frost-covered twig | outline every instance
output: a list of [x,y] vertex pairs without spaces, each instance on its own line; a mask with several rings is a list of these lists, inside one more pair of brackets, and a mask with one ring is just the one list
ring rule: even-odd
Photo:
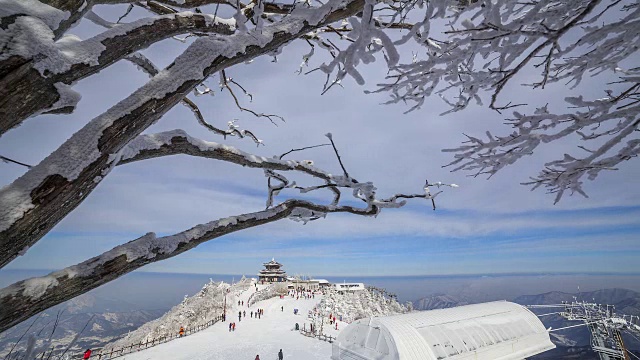
[[[240,129],[235,125],[235,121],[229,122],[227,130],[223,130],[212,125],[206,121],[198,106],[186,96],[182,100],[182,104],[186,106],[191,110],[199,124],[216,134],[221,135],[226,138],[226,136],[238,136],[239,138],[250,137],[258,146],[263,144],[262,140],[258,139],[252,132],[248,130]],[[135,53],[125,58],[129,61],[137,65],[139,68],[152,77],[158,74],[159,71],[155,65],[146,57],[140,53]]]
[[[446,166],[454,166],[452,171],[462,170],[473,171],[475,176],[486,174],[490,177],[505,167],[514,163],[525,156],[531,155],[541,145],[577,134],[585,145],[577,146],[588,153],[586,157],[574,156],[565,154],[562,160],[548,162],[538,176],[522,184],[531,185],[534,189],[541,186],[556,194],[555,202],[559,202],[567,189],[587,196],[582,188],[584,175],[589,180],[594,180],[602,170],[614,170],[618,164],[638,156],[640,149],[640,141],[638,137],[640,105],[634,96],[634,89],[638,88],[633,84],[616,96],[611,93],[605,98],[594,100],[586,100],[581,97],[568,97],[564,100],[577,110],[571,113],[559,114],[552,114],[545,105],[530,115],[514,112],[513,117],[507,121],[515,130],[507,136],[497,136],[487,131],[486,140],[468,135],[468,142],[457,148],[443,150],[454,153],[455,160]],[[594,149],[587,149],[592,141]],[[609,138],[604,142],[594,140]]]

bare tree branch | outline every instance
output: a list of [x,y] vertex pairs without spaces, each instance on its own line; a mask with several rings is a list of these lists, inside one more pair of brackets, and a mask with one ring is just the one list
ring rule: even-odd
[[228,90],[230,94],[233,98],[235,103],[239,110],[251,113],[253,115],[256,117],[262,117],[266,118],[275,125],[278,125],[274,122],[274,118],[284,121],[284,120],[280,115],[270,114],[258,113],[250,109],[243,107],[240,103],[233,90],[229,85],[229,83],[236,84],[245,94],[251,96],[243,88],[231,79],[226,77],[226,73],[223,69],[221,72],[221,84]]
[[333,140],[333,137],[331,133],[327,133],[325,136],[330,140],[332,146],[340,165],[346,177],[348,178],[350,177],[347,171],[342,162],[341,158]]
[[0,161],[6,162],[9,163],[13,163],[29,168],[30,168],[33,166],[8,158],[1,155],[0,156]]

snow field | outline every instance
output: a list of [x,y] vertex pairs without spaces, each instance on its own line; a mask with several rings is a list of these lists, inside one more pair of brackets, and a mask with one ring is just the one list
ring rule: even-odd
[[[283,300],[278,297],[258,302],[250,307],[246,305],[250,295],[256,290],[253,286],[239,294],[234,304],[228,304],[227,322],[218,323],[203,331],[148,349],[122,357],[123,360],[178,360],[182,359],[203,360],[223,359],[228,360],[254,360],[258,354],[261,360],[276,360],[278,351],[282,348],[285,359],[326,360],[331,357],[331,343],[304,336],[293,329],[297,322],[302,329],[304,323],[308,329],[311,322],[307,315],[323,298],[317,295],[315,299],[297,299],[286,296]],[[250,312],[259,308],[264,309],[264,314],[260,319],[250,318]],[[337,336],[339,330],[325,326],[323,331],[328,335]],[[229,332],[228,323],[236,321],[236,328],[234,332]],[[237,315],[240,310],[248,312],[239,322]],[[237,300],[245,301],[245,306],[237,306]],[[339,322],[338,329],[344,328],[347,324]],[[293,308],[298,308],[298,315],[293,314]],[[258,285],[259,290],[267,286]]]

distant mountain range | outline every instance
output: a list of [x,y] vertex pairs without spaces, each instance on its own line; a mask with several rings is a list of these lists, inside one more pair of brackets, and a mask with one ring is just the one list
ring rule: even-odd
[[[575,300],[615,306],[615,312],[619,314],[636,315],[640,316],[640,293],[625,289],[605,289],[595,291],[575,293],[568,293],[555,291],[534,295],[525,295],[509,300],[522,305],[543,305],[560,304],[564,301],[571,302]],[[551,339],[558,348],[538,355],[531,358],[533,360],[548,360],[552,359],[561,360],[579,359],[584,360],[599,359],[598,355],[590,349],[590,333],[586,327],[578,327],[551,333]],[[472,299],[462,298],[444,294],[435,294],[420,299],[413,302],[414,308],[418,310],[427,310],[447,308],[475,303]],[[557,329],[579,323],[569,321],[556,314],[540,317],[545,326]],[[630,336],[623,334],[625,345],[636,354],[640,356],[640,341]],[[533,309],[534,313],[541,315],[556,312],[552,309]]]
[[413,306],[415,310],[427,310],[442,309],[465,305],[471,304],[475,302],[466,299],[460,298],[455,296],[444,294],[436,294],[426,297],[422,298],[413,302]]
[[640,293],[631,290],[623,289],[605,289],[595,291],[576,293],[552,292],[536,295],[526,295],[517,297],[513,301],[520,304],[532,305],[543,304],[558,304],[564,301],[571,302],[575,299],[579,301],[594,302],[600,304],[605,304],[614,305],[617,313],[632,315],[640,315]]
[[[88,294],[84,294],[76,298],[47,310],[39,315],[20,324],[11,329],[0,334],[0,357],[4,358],[11,350],[20,337],[26,334],[13,350],[13,354],[25,349],[28,334],[39,334],[37,346],[53,331],[56,318],[59,312],[59,324],[53,333],[52,344],[56,349],[64,348],[78,332],[85,328],[80,339],[74,348],[79,349],[94,348],[99,347],[122,336],[127,333],[136,329],[143,324],[162,315],[167,309],[144,310],[133,304]],[[31,324],[31,328],[27,331]]]

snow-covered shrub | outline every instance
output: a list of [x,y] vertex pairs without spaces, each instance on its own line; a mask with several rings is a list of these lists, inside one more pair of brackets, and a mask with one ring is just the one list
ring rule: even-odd
[[269,299],[273,297],[287,294],[287,288],[286,283],[274,283],[269,286],[263,289],[256,292],[250,297],[249,302],[249,306],[259,301]]
[[318,306],[318,308],[323,317],[328,318],[330,313],[338,318],[342,317],[342,320],[349,323],[359,319],[374,316],[384,316],[405,313],[411,310],[399,303],[393,298],[367,288],[366,290],[341,294],[336,291],[331,290],[327,293]]

